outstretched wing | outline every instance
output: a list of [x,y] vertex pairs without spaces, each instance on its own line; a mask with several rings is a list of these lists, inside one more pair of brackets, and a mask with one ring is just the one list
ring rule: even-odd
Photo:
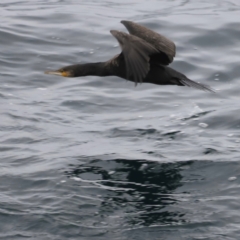
[[156,54],[159,51],[156,49],[150,44],[136,36],[127,34],[127,33],[122,32],[114,30],[110,30],[111,34],[117,39],[121,47],[125,62],[126,66],[127,76],[128,79],[132,79],[132,77],[136,84],[139,82],[141,83],[146,76],[150,68],[149,63],[150,55]]
[[162,35],[155,32],[145,27],[133,22],[124,20],[120,22],[126,27],[130,34],[131,34],[140,38],[144,40],[154,47],[158,50],[158,54],[156,57],[157,61],[161,64],[166,65],[170,64],[175,56],[176,52],[176,48],[174,43],[170,40]]

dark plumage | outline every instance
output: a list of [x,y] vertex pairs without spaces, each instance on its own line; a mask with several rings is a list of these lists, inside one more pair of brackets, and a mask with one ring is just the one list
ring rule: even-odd
[[170,40],[163,36],[145,27],[130,21],[120,21],[126,27],[130,34],[114,30],[109,31],[117,40],[122,50],[122,52],[106,62],[102,62],[79,64],[67,66],[55,71],[48,71],[44,73],[58,75],[66,77],[96,76],[116,76],[135,82],[135,84],[145,82],[161,85],[173,85],[186,86],[212,92],[214,91],[207,86],[193,81],[189,79],[183,74],[167,66],[172,62],[176,52],[175,44]]

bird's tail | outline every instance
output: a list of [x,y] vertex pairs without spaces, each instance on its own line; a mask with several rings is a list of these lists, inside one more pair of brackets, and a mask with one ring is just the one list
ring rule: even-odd
[[178,79],[178,81],[181,85],[190,87],[202,90],[208,92],[210,92],[215,93],[216,91],[207,85],[198,83],[194,81],[189,79],[186,77],[187,78],[182,78]]

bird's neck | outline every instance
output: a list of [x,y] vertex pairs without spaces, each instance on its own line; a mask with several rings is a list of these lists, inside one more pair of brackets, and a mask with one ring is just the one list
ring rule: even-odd
[[76,68],[75,78],[76,77],[85,76],[109,76],[110,74],[107,67],[105,62],[97,62],[93,63],[79,64]]

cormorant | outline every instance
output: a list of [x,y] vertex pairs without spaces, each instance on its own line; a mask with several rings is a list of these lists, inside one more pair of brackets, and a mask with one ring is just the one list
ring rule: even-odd
[[214,92],[211,88],[206,85],[198,83],[189,79],[183,74],[167,66],[172,62],[176,52],[175,44],[167,38],[145,27],[133,22],[124,20],[120,22],[126,27],[130,34],[121,31],[111,30],[110,32],[117,40],[121,46],[122,52],[106,62],[100,62],[80,64],[71,65],[63,67],[57,70],[44,72],[47,74],[59,75],[65,77],[77,77],[93,75],[94,76],[116,76],[135,82],[135,84],[145,82],[160,85],[172,85],[187,86],[207,91]]

